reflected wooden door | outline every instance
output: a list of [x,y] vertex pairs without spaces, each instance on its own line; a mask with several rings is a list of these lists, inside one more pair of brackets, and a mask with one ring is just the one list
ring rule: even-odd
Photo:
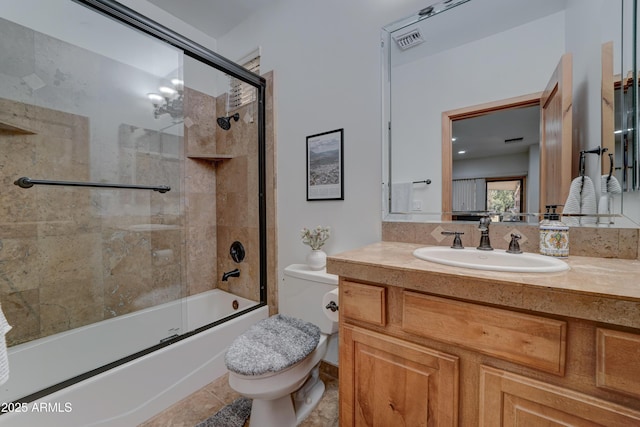
[[577,141],[572,141],[572,59],[571,54],[564,54],[552,75],[541,97],[541,136],[540,159],[540,209],[548,205],[563,205],[567,199],[572,178],[578,175]]

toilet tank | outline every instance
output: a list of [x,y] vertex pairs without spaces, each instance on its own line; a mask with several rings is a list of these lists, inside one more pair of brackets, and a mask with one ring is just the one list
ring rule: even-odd
[[328,292],[337,288],[338,284],[338,276],[326,273],[324,269],[317,271],[312,270],[305,264],[292,264],[284,269],[283,281],[279,289],[279,313],[299,318],[317,325],[324,334],[332,334],[338,331],[338,323],[330,320],[325,314],[322,306],[323,296]]

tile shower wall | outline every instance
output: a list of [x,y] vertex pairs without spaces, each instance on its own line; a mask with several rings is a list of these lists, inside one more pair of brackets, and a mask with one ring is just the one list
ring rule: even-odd
[[[259,300],[259,248],[258,161],[258,112],[254,105],[248,105],[230,113],[239,113],[239,122],[232,121],[231,130],[225,131],[219,129],[216,140],[218,152],[234,156],[231,160],[220,162],[217,168],[217,181],[216,192],[218,243],[217,255],[218,273],[218,287],[249,299]],[[246,251],[246,260],[238,265],[229,256],[229,248],[234,241],[241,241]],[[267,135],[272,135],[272,90],[272,73],[265,75],[268,81],[267,98]],[[275,218],[273,197],[269,197],[273,192],[273,175],[268,173],[268,183],[267,200],[269,201],[268,218]],[[231,278],[225,282],[221,281],[222,272],[229,271],[239,267],[241,273],[239,278]],[[273,137],[267,137],[268,164],[273,164]],[[217,99],[217,110],[227,116],[225,107],[226,97],[222,96]],[[275,271],[274,252],[269,245],[269,272]],[[268,288],[275,288],[275,276],[267,279],[273,285]],[[274,298],[269,298],[270,306],[274,307]],[[273,231],[273,219],[269,224],[269,229]]]
[[[240,117],[238,122],[232,121],[230,130],[224,131],[216,125],[216,118],[226,116],[226,93],[216,98],[189,90],[185,107],[185,178],[186,198],[185,207],[187,238],[187,282],[190,295],[213,288],[218,288],[255,301],[260,301],[259,276],[259,249],[258,160],[258,112],[255,106],[249,105],[238,110]],[[267,275],[268,301],[272,314],[277,308],[276,284],[275,199],[275,143],[273,99],[273,71],[262,76],[267,80],[266,103],[266,146],[267,177],[266,188],[267,210]],[[230,257],[229,248],[234,241],[240,241],[246,249],[246,259],[237,265]],[[225,282],[221,280],[222,274],[237,268],[241,270],[240,277],[234,277]],[[231,156],[231,159],[213,160],[195,158],[201,156],[221,156]]]
[[216,200],[216,166],[212,161],[188,158],[189,155],[210,155],[216,153],[216,140],[218,133],[216,122],[217,113],[215,98],[200,92],[185,87],[184,133],[185,139],[184,150],[184,171],[186,238],[188,242],[186,263],[187,287],[190,296],[216,287],[216,279],[218,275],[218,269],[215,257],[217,251]]
[[[0,122],[4,125],[0,135],[0,163],[2,167],[3,190],[0,194],[0,297],[3,309],[13,329],[7,336],[8,346],[99,320],[103,317],[102,271],[93,267],[101,264],[101,229],[99,220],[90,214],[91,198],[88,193],[80,193],[67,188],[44,189],[40,188],[22,189],[12,183],[20,176],[33,176],[35,164],[44,175],[57,174],[60,179],[83,181],[89,178],[88,147],[84,143],[88,137],[88,118],[2,99],[0,103]],[[76,256],[78,249],[89,256],[81,260]],[[68,306],[70,298],[79,303]]]
[[[224,283],[240,294],[258,301],[257,193],[257,110],[252,123],[238,122],[231,132],[235,141],[228,140],[229,150],[236,158],[221,163],[187,158],[190,153],[217,153],[216,138],[222,134],[215,122],[220,115],[215,97],[185,87],[184,121],[164,115],[155,119],[150,103],[137,92],[147,86],[157,88],[159,76],[0,18],[0,33],[7,42],[2,48],[16,61],[0,61],[1,90],[0,101],[0,173],[4,186],[0,194],[0,303],[13,328],[6,337],[10,346],[135,311],[218,287],[222,270],[218,255],[228,260],[228,238],[244,241],[247,247],[247,261],[241,266],[243,282]],[[171,186],[171,191],[163,194],[149,191],[40,186],[24,190],[12,184],[20,175],[38,179],[115,182]],[[271,87],[268,102],[270,127],[268,199],[269,203],[270,304],[275,307],[275,236],[273,104]],[[229,213],[219,201],[228,198],[249,203],[239,209],[247,214],[243,218]],[[182,67],[181,54],[169,48],[165,60],[175,59],[176,70]],[[227,179],[244,180],[243,188],[229,186]],[[238,178],[237,171],[251,176]]]
[[[218,286],[253,300],[259,300],[258,194],[257,183],[257,111],[254,124],[243,126],[240,122],[223,137],[218,150],[216,139],[222,132],[216,126],[216,99],[186,87],[185,97],[184,144],[181,137],[124,124],[118,129],[118,177],[121,182],[162,183],[173,187],[168,193],[125,190],[82,190],[66,187],[38,187],[22,189],[12,184],[15,177],[31,175],[35,178],[90,182],[89,159],[89,120],[85,117],[0,99],[0,157],[4,188],[0,195],[0,303],[13,329],[7,336],[8,345],[14,345],[209,290]],[[275,245],[274,148],[272,87],[269,92],[268,172],[269,252],[270,305],[275,309]],[[239,267],[242,272],[240,280],[220,281],[221,272],[236,268],[230,258],[227,248],[235,240],[243,241],[248,257]],[[235,158],[220,163],[186,158],[190,153],[231,153]]]
[[[7,335],[8,344],[13,345],[61,332],[172,300],[183,295],[182,260],[184,256],[182,230],[181,166],[178,147],[182,146],[182,132],[154,131],[145,128],[159,128],[149,103],[131,90],[131,85],[156,87],[159,77],[143,69],[67,42],[1,18],[0,29],[3,54],[11,61],[0,61],[0,173],[4,186],[0,194],[0,303],[13,329]],[[12,183],[20,176],[49,180],[115,182],[158,185],[157,179],[173,188],[165,194],[148,191],[41,186],[23,190]],[[181,61],[179,53],[169,48],[163,51],[171,65],[179,68]]]
[[182,245],[180,194],[180,169],[178,156],[162,154],[161,144],[176,146],[176,136],[166,137],[159,133],[123,125],[119,132],[120,167],[119,176],[122,182],[164,182],[176,189],[165,196],[151,191],[103,190],[69,187],[36,186],[25,190],[12,183],[19,176],[70,181],[91,181],[89,158],[89,120],[85,117],[7,100],[0,100],[0,151],[4,189],[0,195],[0,301],[12,329],[7,336],[7,345],[14,345],[173,300],[183,295],[181,271]]

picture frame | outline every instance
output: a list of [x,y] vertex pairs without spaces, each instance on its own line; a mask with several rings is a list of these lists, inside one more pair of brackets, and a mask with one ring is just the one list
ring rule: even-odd
[[307,173],[307,201],[334,200],[344,200],[344,172],[343,168],[344,162],[343,155],[344,133],[344,129],[338,129],[313,135],[307,136],[306,140],[307,152],[306,150]]

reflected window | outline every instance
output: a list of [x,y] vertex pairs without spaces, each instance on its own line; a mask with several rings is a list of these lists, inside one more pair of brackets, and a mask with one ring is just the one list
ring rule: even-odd
[[525,212],[524,199],[524,185],[525,177],[517,177],[515,178],[490,178],[486,179],[486,210],[497,213],[492,217],[492,221],[519,221],[521,212]]

